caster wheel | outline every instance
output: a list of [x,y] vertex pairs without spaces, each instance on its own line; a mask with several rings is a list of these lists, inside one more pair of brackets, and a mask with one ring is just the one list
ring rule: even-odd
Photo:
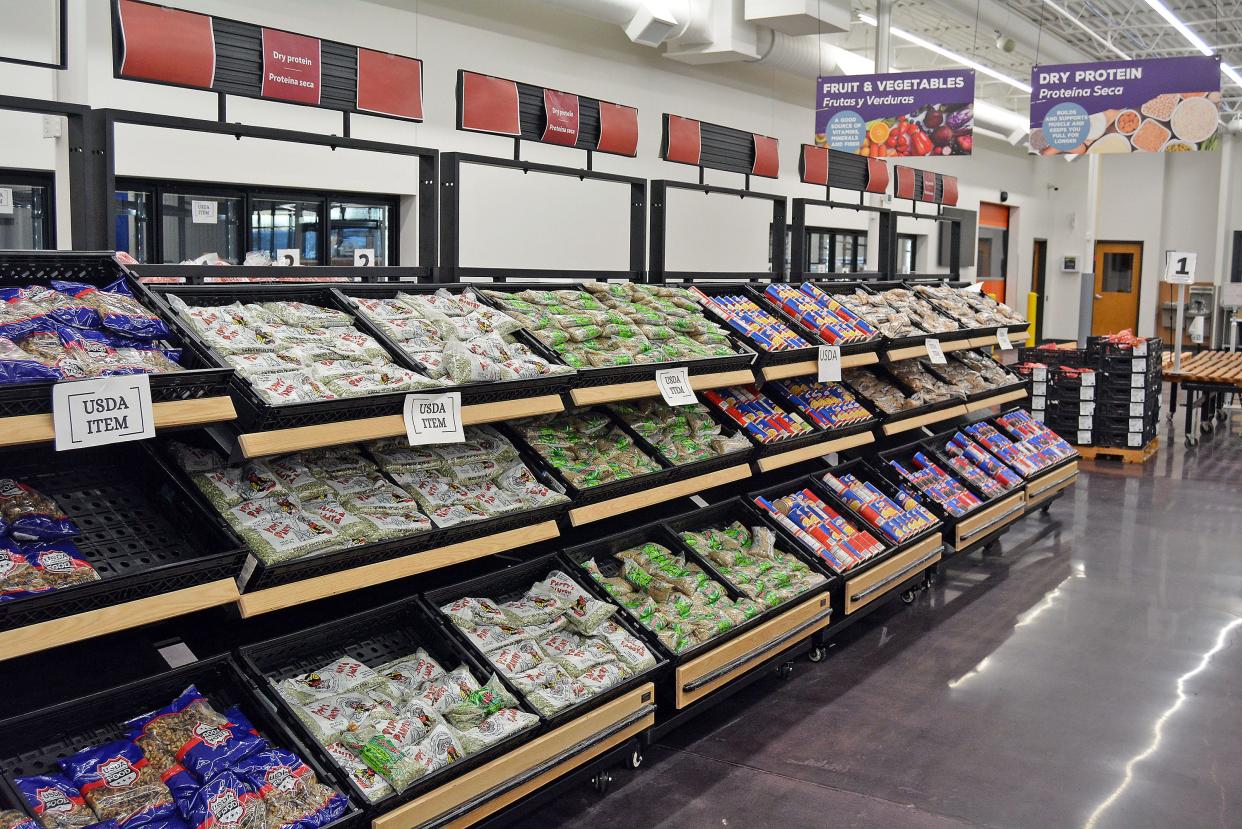
[[1200,428],[1200,432],[1205,435],[1209,434],[1212,430],[1212,426],[1210,421],[1201,423]]
[[778,676],[783,680],[788,680],[792,675],[793,671],[793,667],[792,663],[784,663],[778,670]]
[[593,784],[596,791],[601,795],[606,793],[610,786],[613,779],[611,773],[607,772],[601,772],[594,777]]
[[637,769],[641,767],[644,759],[642,752],[636,749],[632,753],[628,761],[628,767],[632,769]]
[[900,598],[903,603],[907,604],[911,604],[914,602],[916,595],[914,590],[906,590],[901,593]]
[[1223,411],[1217,412],[1217,421],[1222,423],[1228,420],[1229,416],[1227,412]]
[[926,574],[926,586],[930,588],[936,584],[939,578],[935,568],[930,568]]
[[1051,503],[1045,503],[1041,508],[1041,513],[1046,514],[1048,513],[1050,509]]
[[821,647],[815,647],[808,653],[808,660],[813,663],[819,663],[823,661],[826,655],[826,650]]

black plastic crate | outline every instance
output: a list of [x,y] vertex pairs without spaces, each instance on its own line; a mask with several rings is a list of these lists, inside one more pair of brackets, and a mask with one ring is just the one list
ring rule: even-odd
[[[914,334],[895,338],[882,337],[883,349],[898,349],[914,346],[923,345],[926,339],[934,338],[945,342],[969,338],[980,335],[979,331],[965,329],[951,317],[941,311],[935,306],[927,303],[938,316],[954,324],[957,329],[945,332],[935,333],[926,332],[913,321]],[[856,289],[872,294],[881,294],[892,289],[901,289],[913,292],[913,288],[902,280],[850,283],[848,291],[841,291],[842,284],[814,282],[817,287],[830,292],[853,294]],[[856,313],[859,311],[846,300],[846,304]],[[919,297],[923,302],[927,302],[925,298]]]
[[[564,550],[563,557],[572,566],[574,576],[601,600],[617,604],[610,594],[591,578],[582,565],[589,559],[594,559],[605,577],[619,577],[621,572],[621,563],[612,556],[618,552],[649,542],[657,543],[701,567],[710,578],[720,584],[730,599],[734,600],[745,597],[719,574],[712,562],[693,551],[676,533],[659,521]],[[770,608],[750,619],[704,642],[676,653],[661,642],[655,632],[646,628],[622,605],[619,612],[630,622],[630,628],[640,629],[648,642],[675,667],[716,648],[798,603],[804,597],[800,597],[792,603]]]
[[1107,375],[1139,374],[1152,375],[1162,373],[1162,355],[1158,352],[1144,356],[1102,356],[1100,362],[1101,368]]
[[1159,372],[1155,374],[1139,373],[1121,373],[1117,374],[1097,374],[1101,391],[1105,394],[1124,394],[1131,389],[1143,389],[1153,393],[1159,393],[1162,383],[1162,376]]
[[[254,555],[247,555],[248,547],[242,542],[242,556],[247,562],[240,568],[239,587],[244,594],[373,564],[556,519],[562,516],[571,507],[567,501],[556,504],[508,513],[478,521],[471,521],[441,528],[433,527],[417,534],[346,547],[273,564],[264,562]],[[182,488],[197,493],[197,487],[161,446],[159,450],[166,466]],[[552,481],[543,463],[515,441],[521,459],[534,474],[546,484]],[[210,448],[209,437],[201,435],[179,437],[184,442]],[[205,508],[213,515],[219,515],[208,503]]]
[[[169,324],[170,332],[166,342],[182,351],[180,363],[184,371],[149,374],[152,403],[190,400],[227,395],[234,372],[231,368],[212,359],[193,338],[185,336],[170,318],[170,313],[137,278],[108,252],[11,251],[0,253],[0,287],[22,287],[33,284],[46,285],[53,279],[80,282],[101,288],[123,278],[138,301]],[[56,381],[44,380],[0,385],[0,418],[52,412],[52,387]]]
[[1159,419],[1159,396],[1150,396],[1141,401],[1131,402],[1127,399],[1119,400],[1114,397],[1100,401],[1095,411],[1108,417],[1133,417]]
[[[418,598],[412,597],[279,637],[243,646],[237,650],[242,665],[281,717],[297,732],[304,743],[316,750],[325,765],[334,765],[326,753],[297,717],[290,703],[277,690],[274,683],[319,669],[339,658],[353,658],[373,668],[393,660],[412,655],[421,647],[448,672],[464,664],[481,686],[495,673],[508,691],[519,701],[520,710],[538,716],[505,677],[445,633],[438,624],[427,618]],[[540,723],[423,777],[403,791],[371,803],[345,770],[338,773],[348,781],[353,798],[375,813],[383,813],[508,752],[542,732],[542,717]]]
[[[24,805],[13,778],[56,772],[56,762],[81,750],[126,737],[129,733],[123,722],[173,702],[189,685],[195,685],[219,713],[237,704],[252,723],[273,745],[288,749],[301,758],[323,783],[348,794],[335,770],[328,767],[258,695],[254,687],[229,656],[215,656],[126,685],[119,686],[0,722],[0,798],[19,810]],[[344,815],[323,829],[342,829],[360,824],[361,813],[353,796]]]
[[1132,417],[1125,415],[1113,415],[1097,414],[1093,428],[1098,432],[1106,434],[1131,433],[1137,433],[1142,434],[1155,431],[1159,424],[1158,412],[1152,412],[1144,416]]
[[1155,355],[1157,363],[1164,345],[1160,338],[1144,338],[1136,345],[1118,343],[1110,341],[1108,337],[1092,336],[1087,339],[1086,351],[1089,358],[1100,357],[1134,357]]
[[[994,457],[997,457],[974,438],[960,428],[953,428],[924,439],[920,443],[922,450],[928,453],[944,470],[964,485],[966,489],[981,499],[985,506],[992,502],[1007,497],[1020,489],[1020,485],[991,496],[985,494],[980,488],[951,466],[949,462],[950,456],[946,448],[953,436],[960,432],[967,438]],[[996,458],[998,462],[1008,467],[1002,459]],[[914,489],[912,484],[907,489]]]
[[[598,595],[592,581],[567,566],[558,554],[553,553],[463,582],[429,591],[422,596],[424,612],[438,623],[447,636],[452,638],[464,649],[475,655],[480,664],[491,665],[486,657],[439,608],[464,597],[489,598],[498,603],[519,599],[536,583],[545,579],[554,570],[559,570],[572,577],[587,594]],[[619,611],[611,617],[625,631],[646,644],[656,658],[656,665],[644,671],[635,673],[617,685],[543,718],[549,728],[555,728],[637,687],[664,669],[668,663],[659,657],[661,651],[652,647],[645,630],[641,630]],[[525,699],[519,691],[517,697]]]
[[1157,428],[1153,426],[1137,432],[1103,429],[1093,430],[1093,445],[1115,448],[1141,449],[1157,437]]
[[[574,376],[574,387],[583,387],[653,381],[656,370],[685,366],[690,376],[750,368],[758,358],[757,353],[743,342],[741,338],[725,326],[732,348],[739,353],[729,356],[701,358],[620,366],[579,368]],[[503,310],[495,300],[482,294],[483,289],[512,293],[519,293],[525,290],[585,290],[575,284],[515,283],[490,283],[486,285],[478,285],[481,301]],[[563,366],[565,361],[552,349],[538,341],[541,356]]]
[[188,485],[143,443],[131,442],[59,453],[49,447],[12,450],[6,454],[3,475],[17,480],[54,499],[79,528],[81,534],[73,540],[84,557],[100,572],[100,580],[0,603],[0,630],[8,630],[237,576],[245,553],[242,545],[196,489]]
[[1041,347],[1025,347],[1018,349],[1018,362],[1040,363],[1050,368],[1061,366],[1072,368],[1095,368],[1097,364],[1089,359],[1085,349],[1072,349]]

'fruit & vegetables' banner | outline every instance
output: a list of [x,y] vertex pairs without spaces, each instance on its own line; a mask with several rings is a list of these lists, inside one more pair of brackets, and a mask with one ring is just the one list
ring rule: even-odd
[[931,71],[845,76],[822,76],[818,78],[816,109],[816,145],[872,157],[903,157],[971,154],[973,141],[974,70],[938,70]]

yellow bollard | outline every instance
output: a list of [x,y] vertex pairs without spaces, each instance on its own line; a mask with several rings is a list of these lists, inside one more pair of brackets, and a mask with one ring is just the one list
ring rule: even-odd
[[1032,347],[1036,345],[1036,337],[1035,333],[1036,329],[1038,302],[1038,294],[1034,292],[1029,292],[1027,304],[1027,316],[1029,324],[1026,342],[1026,347]]

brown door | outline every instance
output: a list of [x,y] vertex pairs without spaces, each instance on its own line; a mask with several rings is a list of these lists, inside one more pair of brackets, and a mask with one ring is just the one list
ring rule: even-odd
[[1095,274],[1095,289],[1092,322],[1092,336],[1114,333],[1127,329],[1133,331],[1137,325],[1141,276],[1142,242],[1100,242],[1096,244],[1094,268]]

